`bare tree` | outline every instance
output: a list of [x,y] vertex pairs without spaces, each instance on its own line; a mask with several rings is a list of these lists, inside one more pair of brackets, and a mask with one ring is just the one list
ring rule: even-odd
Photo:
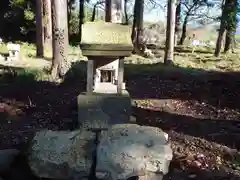
[[132,3],[132,0],[124,0],[124,17],[125,21],[124,24],[127,25],[129,24],[129,20],[133,17],[133,13],[131,12],[130,14],[128,10],[128,5],[131,1]]
[[180,45],[184,45],[183,44],[187,36],[187,25],[189,21],[194,20],[200,19],[209,18],[208,13],[209,15],[209,8],[213,6],[213,3],[207,0],[194,0],[192,1],[183,1],[182,4],[183,8],[184,6],[184,11],[185,15],[184,20],[182,26],[182,33],[181,38],[179,42]]
[[166,40],[165,49],[164,64],[168,65],[173,63],[174,53],[174,44],[175,28],[176,8],[177,0],[169,0],[168,3],[167,20],[167,27]]
[[104,0],[100,0],[96,2],[93,6],[93,8],[91,20],[92,22],[95,21],[96,13],[96,11],[99,5],[102,5],[106,2]]
[[36,3],[36,56],[39,57],[43,57],[44,55],[44,42],[43,25],[43,4],[42,0],[37,0]]
[[58,76],[63,77],[68,69],[67,65],[68,65],[67,61],[68,47],[68,33],[67,12],[67,0],[52,0],[52,15],[53,35],[53,57],[52,68],[51,73],[53,78],[56,79]]

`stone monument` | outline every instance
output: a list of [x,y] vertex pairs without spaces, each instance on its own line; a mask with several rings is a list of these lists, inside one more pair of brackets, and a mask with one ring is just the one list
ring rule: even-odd
[[84,24],[82,27],[82,33],[83,35],[80,47],[84,56],[88,57],[87,74],[87,92],[83,93],[78,96],[78,120],[81,127],[92,128],[107,128],[109,124],[123,123],[128,122],[131,114],[131,101],[128,93],[125,89],[125,84],[123,81],[124,77],[124,57],[130,56],[133,48],[130,35],[131,31],[130,27],[117,24],[104,22],[90,22]]
[[95,179],[104,180],[124,180],[137,177],[141,180],[162,180],[163,176],[168,172],[168,168],[172,157],[172,151],[169,142],[168,135],[159,128],[138,125],[129,123],[131,112],[131,100],[123,82],[124,66],[124,57],[130,56],[133,49],[131,39],[131,28],[119,24],[95,22],[83,24],[82,31],[83,35],[81,45],[82,54],[88,58],[87,73],[87,92],[81,93],[78,97],[78,117],[80,128],[73,131],[59,131],[43,130],[37,133],[30,144],[28,156],[28,163],[33,173],[37,176],[42,178],[57,179],[91,180]]

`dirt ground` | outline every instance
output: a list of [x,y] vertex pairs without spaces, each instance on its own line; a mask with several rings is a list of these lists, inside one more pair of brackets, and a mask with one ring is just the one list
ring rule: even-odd
[[[234,73],[229,74],[223,73],[207,73],[199,75],[190,75],[186,73],[163,73],[159,72],[159,74],[126,75],[127,87],[136,105],[133,109],[133,113],[136,117],[138,124],[156,126],[161,128],[169,134],[174,152],[174,159],[171,164],[170,172],[166,179],[183,180],[191,179],[212,180],[235,180],[240,179],[240,98],[240,73]],[[66,81],[59,85],[48,82],[27,82],[23,83],[15,80],[15,77],[10,76],[0,84],[0,118],[1,122],[0,131],[0,147],[5,148],[14,147],[19,148],[23,148],[36,131],[43,128],[55,129],[74,129],[76,125],[72,121],[77,119],[77,108],[76,99],[77,95],[85,89],[85,77],[80,77],[76,80],[71,82]]]

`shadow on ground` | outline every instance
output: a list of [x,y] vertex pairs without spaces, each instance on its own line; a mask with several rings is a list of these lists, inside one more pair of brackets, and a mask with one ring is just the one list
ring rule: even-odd
[[[146,104],[142,107],[137,107],[133,110],[139,124],[157,126],[169,132],[171,139],[180,143],[186,143],[174,136],[175,131],[183,136],[192,136],[214,142],[233,148],[240,149],[239,143],[240,139],[240,123],[239,119],[240,115],[239,95],[240,91],[240,73],[236,72],[209,72],[201,70],[187,69],[175,67],[165,67],[160,64],[148,65],[137,65],[127,64],[125,71],[125,78],[127,82],[127,88],[132,98],[140,100],[151,100],[152,102]],[[77,108],[76,99],[78,94],[85,91],[86,81],[86,62],[83,61],[75,63],[63,82],[59,84],[47,81],[36,81],[35,73],[19,73],[23,69],[16,69],[3,66],[5,74],[0,75],[0,114],[1,124],[0,131],[1,137],[0,144],[1,148],[13,147],[22,148],[35,132],[41,129],[46,128],[55,130],[64,129],[72,129],[76,128],[77,116]],[[175,173],[179,178],[183,172]],[[200,170],[197,179],[202,178]],[[187,180],[186,172],[184,176]],[[206,151],[210,150],[205,148]]]
[[[239,144],[235,143],[239,140],[240,96],[240,73],[236,72],[230,72],[226,73],[220,72],[210,72],[199,70],[179,68],[178,67],[166,68],[160,64],[154,65],[131,65],[127,64],[125,72],[125,78],[127,82],[127,88],[132,98],[140,100],[147,100],[149,99],[154,101],[154,112],[141,111],[136,114],[142,114],[141,119],[148,114],[155,118],[156,117],[161,118],[165,121],[169,122],[167,128],[175,128],[183,133],[199,137],[203,137],[221,144],[239,148]],[[23,129],[33,129],[31,126],[56,128],[56,124],[62,129],[62,121],[70,121],[77,116],[76,107],[76,98],[79,93],[85,90],[86,80],[86,61],[82,61],[74,63],[72,68],[68,73],[63,83],[57,84],[46,81],[35,81],[34,72],[30,73],[16,73],[22,70],[12,67],[0,67],[12,69],[0,77],[0,98],[2,105],[3,116],[9,114],[16,114],[16,117],[9,117],[5,119],[1,128],[2,132],[8,131],[10,125],[13,132],[18,129],[23,121],[13,119],[24,119],[25,124]],[[225,136],[222,141],[218,138]],[[159,66],[158,70],[155,66]]]
[[196,118],[189,116],[183,115],[179,115],[171,112],[161,111],[153,111],[141,108],[135,108],[135,115],[137,118],[137,123],[144,125],[148,125],[152,126],[161,127],[165,131],[169,132],[170,131],[174,131],[183,134],[202,138],[208,141],[210,141],[230,147],[240,149],[240,125],[239,121],[233,120],[226,120],[222,119],[218,120],[214,119],[206,119]]
[[[71,71],[67,73],[66,81],[59,84],[47,81],[36,81],[36,75],[40,72],[30,71],[25,71],[24,69],[12,67],[1,67],[3,74],[0,75],[0,113],[1,125],[0,132],[1,136],[0,143],[1,148],[8,147],[15,147],[19,148],[25,142],[37,131],[41,129],[46,128],[55,130],[60,129],[75,129],[77,118],[77,100],[76,102],[77,95],[85,89],[85,78],[82,74],[82,72],[78,72],[72,73]],[[77,74],[77,78],[73,80],[71,78]]]

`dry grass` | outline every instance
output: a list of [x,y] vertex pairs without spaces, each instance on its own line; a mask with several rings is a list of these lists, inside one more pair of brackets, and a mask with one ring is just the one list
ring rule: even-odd
[[[240,71],[240,54],[238,50],[236,54],[223,54],[218,58],[214,57],[213,54],[214,48],[197,48],[194,53],[191,53],[191,48],[182,47],[178,47],[175,53],[174,62],[175,68],[163,66],[163,57],[157,60],[159,64],[156,64],[156,59],[152,59],[146,58],[136,55],[131,56],[126,58],[126,72],[136,73],[138,74],[152,72],[160,73],[163,71],[173,71],[178,70],[182,67],[190,72],[198,72],[199,68],[201,70],[228,71]],[[0,65],[12,66],[17,67],[21,67],[33,70],[39,70],[42,72],[46,72],[41,70],[44,69],[49,68],[51,64],[51,51],[47,49],[45,52],[45,59],[40,59],[35,57],[36,52],[36,48],[34,44],[21,43],[21,54],[22,58],[21,61],[11,62],[6,62],[4,59],[0,60]],[[81,60],[88,60],[82,56],[79,47],[69,46],[69,53],[68,57],[69,61],[74,62]],[[7,53],[6,43],[0,47],[0,53]],[[163,49],[161,54],[164,54]],[[43,75],[44,78],[47,75]],[[29,72],[29,70],[26,71]]]
[[[33,44],[19,42],[17,43],[21,44],[21,60],[18,61],[8,62],[4,59],[0,59],[0,63],[1,65],[5,65],[17,67],[34,68],[40,69],[44,68],[48,68],[51,65],[52,53],[50,49],[45,49],[44,56],[44,58],[36,58],[36,46]],[[81,52],[79,48],[77,47],[70,46],[68,52],[68,57],[69,61],[76,61],[81,59],[85,59],[81,56]],[[0,47],[0,54],[8,54],[7,48],[7,44],[2,44]]]

